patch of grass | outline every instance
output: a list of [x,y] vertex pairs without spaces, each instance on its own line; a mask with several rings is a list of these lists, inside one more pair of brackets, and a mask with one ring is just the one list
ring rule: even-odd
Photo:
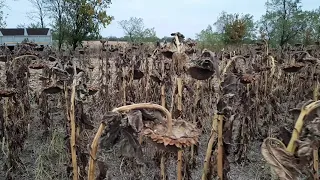
[[54,130],[48,142],[38,147],[38,156],[35,163],[36,163],[35,176],[35,180],[39,180],[60,179],[67,179],[66,168],[65,163],[66,165],[69,159],[65,144],[65,142],[63,132],[59,132],[58,130]]

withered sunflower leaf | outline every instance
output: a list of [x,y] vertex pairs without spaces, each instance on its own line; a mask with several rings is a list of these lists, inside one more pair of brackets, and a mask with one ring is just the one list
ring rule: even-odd
[[142,115],[141,111],[137,110],[134,110],[127,113],[128,121],[129,125],[137,132],[140,132],[142,129],[144,125],[142,119]]
[[115,112],[108,112],[103,118],[104,122],[106,125],[106,127],[103,132],[100,138],[100,143],[99,147],[102,149],[107,150],[111,149],[118,141],[120,136],[120,130],[121,118],[122,118],[120,114]]
[[273,169],[279,177],[280,179],[287,180],[293,180],[297,179],[299,174],[301,174],[300,168],[301,168],[297,162],[297,159],[292,155],[285,150],[285,147],[273,147],[271,144],[274,139],[268,138],[263,143],[261,147],[261,151],[264,158]]
[[131,128],[123,128],[122,130],[122,134],[124,139],[120,142],[121,155],[127,157],[135,157],[137,160],[138,158],[140,162],[143,162],[143,155],[142,148],[138,141],[136,135],[135,137],[134,130]]

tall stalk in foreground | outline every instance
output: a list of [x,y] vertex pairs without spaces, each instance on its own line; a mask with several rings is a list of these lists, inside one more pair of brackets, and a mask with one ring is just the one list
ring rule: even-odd
[[[178,37],[180,33],[176,33],[174,37],[176,46],[177,48],[177,52],[174,53],[172,57],[173,63],[173,68],[175,68],[177,77],[173,85],[173,86],[177,86],[178,93],[177,96],[177,110],[179,111],[179,115],[181,115],[182,111],[182,89],[183,83],[182,85],[182,80],[181,76],[183,63],[185,62],[186,58],[185,54],[181,51],[181,45]],[[182,180],[182,168],[183,150],[179,148],[178,153],[177,173],[177,180]],[[171,93],[175,94],[175,90]]]
[[[193,122],[195,125],[197,117],[197,115],[196,114],[198,102],[199,100],[200,82],[198,79],[196,82],[196,95],[194,103],[194,110],[193,114],[194,113]],[[191,148],[191,160],[192,164],[194,162],[195,146],[196,145],[192,145]]]
[[[318,151],[318,147],[314,146],[313,147],[313,168],[314,176],[314,180],[319,180],[319,172],[318,174],[319,168],[319,162]],[[319,93],[318,95],[319,91],[319,84],[318,79],[317,79],[314,90],[313,94],[314,96],[314,101],[317,101],[318,99]]]
[[[161,61],[161,68],[162,74],[161,72],[162,77],[161,88],[161,106],[166,107],[166,101],[165,88],[165,84],[163,80],[164,79],[163,75],[164,77],[164,61]],[[165,153],[162,153],[161,155],[160,166],[161,174],[161,178],[162,180],[166,180],[165,167]]]
[[72,160],[73,172],[73,180],[78,180],[78,167],[77,163],[76,144],[76,132],[75,113],[75,100],[76,82],[76,67],[74,63],[74,72],[75,74],[73,78],[71,97],[70,111],[69,115],[70,117],[71,131],[70,144]]

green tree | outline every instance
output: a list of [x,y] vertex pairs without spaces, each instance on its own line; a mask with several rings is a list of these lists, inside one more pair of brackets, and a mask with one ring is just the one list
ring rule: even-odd
[[84,39],[92,37],[99,37],[100,33],[99,33],[101,26],[106,27],[113,20],[112,16],[107,15],[106,9],[108,8],[111,3],[111,0],[98,1],[96,0],[45,0],[46,8],[49,13],[50,17],[53,21],[52,25],[53,29],[53,38],[58,40],[59,44],[59,49],[61,49],[62,43],[67,42],[74,50]]
[[154,28],[145,28],[144,23],[142,18],[132,17],[128,20],[123,20],[119,22],[118,23],[123,30],[125,34],[125,38],[132,42],[153,42],[159,39],[157,37],[156,35],[156,32]]
[[128,41],[124,38],[126,37],[118,37],[114,36],[110,36],[106,38],[110,41]]
[[249,14],[241,14],[237,13],[233,14],[229,14],[225,12],[222,12],[218,19],[214,24],[217,29],[217,32],[223,35],[223,40],[225,44],[236,44],[249,42],[254,39],[255,39],[255,24],[253,18],[253,16]]
[[196,39],[198,43],[197,43],[199,48],[204,49],[204,48],[208,49],[213,50],[221,48],[224,44],[223,39],[223,35],[217,32],[214,32],[212,26],[210,25],[208,25],[208,27],[200,32],[201,33],[196,34]]
[[308,17],[308,13],[302,10],[301,5],[301,0],[270,0],[270,2],[267,2],[266,5],[267,10],[265,15],[263,15],[260,21],[260,31],[266,34],[269,41],[272,45],[278,45],[281,47],[288,43],[294,43],[298,41],[300,36],[306,31],[307,27],[306,17]]
[[78,43],[80,43],[90,34],[94,34],[98,37],[101,26],[105,27],[110,24],[114,17],[107,15],[106,9],[109,8],[110,3],[111,5],[111,0],[105,0],[101,1],[93,0],[65,0],[65,14],[67,22],[67,33],[68,35],[67,42],[75,49]]
[[320,8],[318,8],[318,9],[310,11],[306,11],[304,12],[305,18],[304,16],[306,25],[304,33],[301,34],[300,37],[299,37],[302,42],[307,45],[312,44],[316,41],[319,41],[320,39],[320,20],[319,22],[320,16]]
[[101,37],[100,33],[92,33],[94,34],[89,34],[83,39],[86,41],[98,40],[102,39],[102,35]]

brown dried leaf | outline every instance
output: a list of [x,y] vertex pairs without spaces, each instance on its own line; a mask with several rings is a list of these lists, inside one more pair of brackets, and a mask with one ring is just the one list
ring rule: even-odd
[[137,110],[133,110],[127,113],[128,121],[129,125],[137,132],[140,132],[142,129],[144,125],[142,119],[142,115],[141,111]]
[[143,155],[142,148],[134,133],[134,130],[130,128],[124,128],[120,131],[122,132],[123,139],[120,143],[120,154],[123,156],[131,158],[129,157],[131,157],[135,158],[137,162],[143,162]]
[[143,120],[146,120],[158,122],[162,122],[164,123],[166,121],[165,118],[160,111],[156,110],[140,109],[142,110],[140,110],[142,114]]
[[[275,139],[271,138],[266,138],[268,139],[265,139],[261,147],[261,151],[263,156],[268,163],[273,169],[279,177],[280,179],[287,180],[291,180],[298,179],[298,175],[301,174],[300,168],[301,170],[301,168],[298,163],[298,159],[296,158],[291,154],[286,151],[284,146],[280,147],[272,147],[271,141],[275,141]],[[278,139],[276,142],[279,141]]]
[[310,141],[306,141],[296,140],[297,148],[298,149],[295,154],[299,157],[311,157],[313,150],[312,146],[312,142]]
[[97,177],[97,180],[104,180],[106,178],[107,172],[107,168],[105,163],[101,161],[97,161],[98,166],[99,170],[99,173]]
[[188,56],[184,53],[175,52],[172,57],[173,65],[175,71],[177,75],[181,75],[182,72],[183,74],[184,68],[185,67],[187,60],[188,62]]
[[108,112],[103,118],[104,122],[106,123],[106,127],[102,135],[101,135],[99,147],[100,147],[103,149],[108,150],[114,146],[117,142],[119,138],[120,134],[120,130],[121,118],[121,114],[114,112]]
[[315,119],[311,121],[307,126],[306,124],[306,128],[309,132],[309,136],[316,137],[320,137],[320,118],[315,118]]
[[162,82],[162,78],[159,72],[158,71],[153,69],[151,75],[150,76],[152,80],[160,84]]
[[223,93],[226,94],[237,94],[237,90],[239,82],[238,81],[237,76],[231,73],[229,73],[225,78],[223,82],[222,81],[221,85],[223,89]]
[[229,144],[233,143],[231,142],[232,140],[232,131],[233,123],[235,119],[235,113],[233,116],[232,114],[224,124],[223,130],[223,134],[224,138],[223,139],[225,143]]
[[237,73],[244,74],[247,72],[246,61],[245,63],[245,58],[241,56],[237,56],[239,57],[235,57],[235,62],[234,60],[235,65],[235,69]]

